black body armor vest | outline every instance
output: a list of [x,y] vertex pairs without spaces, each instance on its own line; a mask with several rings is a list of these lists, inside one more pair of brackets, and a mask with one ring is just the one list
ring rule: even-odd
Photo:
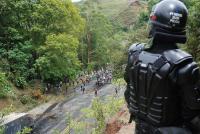
[[142,49],[145,47],[141,44],[137,44],[132,46],[129,51],[128,68],[128,76],[129,78],[128,85],[130,89],[129,98],[129,111],[136,119],[144,121],[151,125],[158,127],[167,126],[179,126],[182,124],[183,120],[181,116],[182,109],[181,107],[181,103],[182,98],[180,94],[180,89],[177,85],[177,73],[180,68],[188,64],[193,62],[192,56],[179,49],[169,50],[163,52],[158,54],[153,54]]

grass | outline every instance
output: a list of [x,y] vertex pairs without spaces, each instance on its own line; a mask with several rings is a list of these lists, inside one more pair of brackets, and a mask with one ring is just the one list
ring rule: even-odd
[[[14,89],[15,91],[15,97],[13,98],[0,99],[0,115],[6,116],[7,115],[13,112],[26,112],[32,109],[37,106],[50,101],[53,100],[58,101],[63,100],[67,97],[65,95],[61,95],[57,96],[52,94],[48,94],[42,95],[42,92],[41,94],[41,98],[39,99],[35,99],[33,96],[33,91],[37,89],[33,88],[35,89],[29,88],[23,90]],[[39,87],[39,85],[36,86]]]

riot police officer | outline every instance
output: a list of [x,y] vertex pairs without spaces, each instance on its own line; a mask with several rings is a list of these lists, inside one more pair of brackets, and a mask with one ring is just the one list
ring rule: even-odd
[[199,117],[200,113],[200,89],[197,85],[199,78],[199,69],[196,62],[193,61],[193,57],[189,54],[179,49],[177,44],[183,44],[187,41],[186,34],[186,26],[188,11],[184,3],[178,0],[163,0],[154,6],[150,18],[151,29],[149,35],[152,40],[149,48],[145,48],[145,44],[139,43],[133,44],[129,49],[128,63],[126,68],[125,77],[127,84],[127,89],[125,92],[125,96],[131,116],[131,122],[133,119],[136,123],[136,134],[185,134],[198,133],[200,121]]

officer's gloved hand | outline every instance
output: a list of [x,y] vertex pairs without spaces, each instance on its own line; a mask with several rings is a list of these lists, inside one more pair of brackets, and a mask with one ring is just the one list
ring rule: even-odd
[[200,134],[200,117],[198,116],[194,118],[191,122],[191,129],[192,129],[194,134]]

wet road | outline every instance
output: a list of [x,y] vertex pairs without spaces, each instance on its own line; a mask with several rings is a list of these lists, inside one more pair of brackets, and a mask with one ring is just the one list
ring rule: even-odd
[[[66,123],[66,119],[67,115],[71,115],[73,119],[78,119],[81,117],[82,113],[81,114],[81,109],[90,107],[92,101],[95,97],[94,92],[95,82],[91,82],[86,88],[85,94],[82,94],[81,90],[80,92],[80,88],[77,88],[76,91],[77,95],[73,98],[70,100],[59,103],[55,105],[55,107],[46,113],[36,121],[35,125],[34,134],[52,134],[56,131],[55,130],[61,133],[63,131],[64,131],[67,125]],[[115,93],[114,86],[110,84],[108,84],[104,86],[98,91],[98,97],[100,97],[102,99],[110,95],[114,95]],[[120,96],[123,94],[122,92]]]

